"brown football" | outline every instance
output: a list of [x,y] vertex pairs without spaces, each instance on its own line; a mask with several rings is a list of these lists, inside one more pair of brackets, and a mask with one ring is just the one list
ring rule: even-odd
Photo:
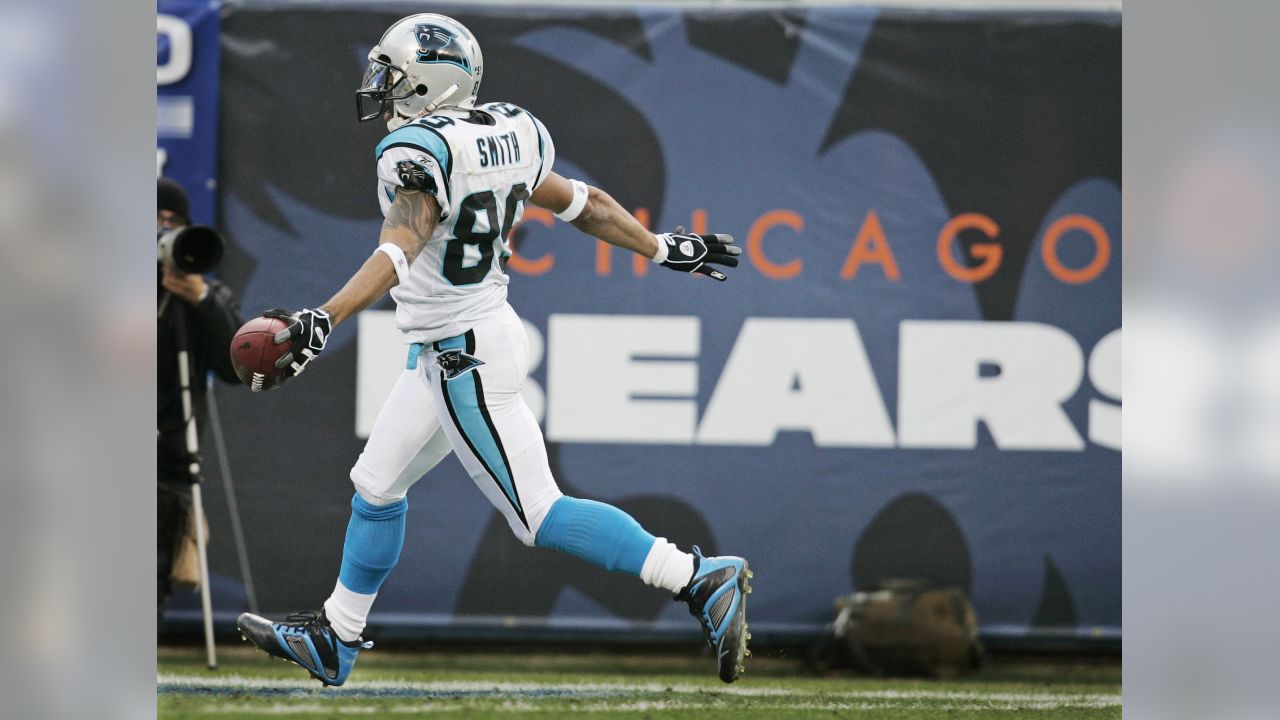
[[247,322],[238,331],[231,342],[230,353],[233,366],[239,378],[254,392],[270,390],[280,385],[284,379],[283,371],[275,366],[276,361],[288,351],[291,344],[287,342],[276,344],[273,339],[278,332],[287,328],[289,324],[278,318],[257,317]]

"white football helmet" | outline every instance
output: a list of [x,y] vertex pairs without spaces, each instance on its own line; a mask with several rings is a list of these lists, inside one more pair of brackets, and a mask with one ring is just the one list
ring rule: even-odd
[[473,108],[481,81],[483,60],[479,45],[470,31],[456,20],[440,14],[422,13],[403,18],[390,27],[369,53],[369,64],[357,94],[357,109],[360,122],[383,118],[391,131],[417,116],[429,114],[442,107]]

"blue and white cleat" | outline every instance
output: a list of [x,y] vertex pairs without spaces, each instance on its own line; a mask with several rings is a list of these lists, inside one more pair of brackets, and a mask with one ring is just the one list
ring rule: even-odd
[[717,654],[718,672],[720,679],[726,683],[733,683],[745,669],[745,658],[751,656],[746,644],[750,637],[746,617],[746,595],[752,591],[749,582],[752,574],[745,559],[733,556],[705,557],[698,546],[692,548],[695,560],[694,571],[691,581],[674,599],[688,603],[692,615],[701,623],[707,643]]
[[372,648],[373,642],[361,639],[349,644],[336,636],[323,612],[306,612],[290,615],[282,622],[274,622],[251,613],[242,613],[236,621],[243,638],[270,655],[298,664],[326,686],[341,686],[350,674],[359,650]]

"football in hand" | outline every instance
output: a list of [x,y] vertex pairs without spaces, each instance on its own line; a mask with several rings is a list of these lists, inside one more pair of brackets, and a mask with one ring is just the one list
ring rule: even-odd
[[288,323],[278,318],[257,317],[244,324],[235,335],[230,346],[231,361],[238,376],[253,392],[260,392],[275,388],[285,380],[284,371],[274,364],[288,352],[291,346],[290,342],[274,343],[275,334],[289,327]]

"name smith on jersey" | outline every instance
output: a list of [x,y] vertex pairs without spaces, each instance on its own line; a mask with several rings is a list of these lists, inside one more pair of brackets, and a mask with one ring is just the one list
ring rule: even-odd
[[480,167],[489,167],[497,165],[519,162],[521,158],[519,141],[516,132],[512,131],[504,134],[477,138],[475,142],[479,153],[479,161]]

